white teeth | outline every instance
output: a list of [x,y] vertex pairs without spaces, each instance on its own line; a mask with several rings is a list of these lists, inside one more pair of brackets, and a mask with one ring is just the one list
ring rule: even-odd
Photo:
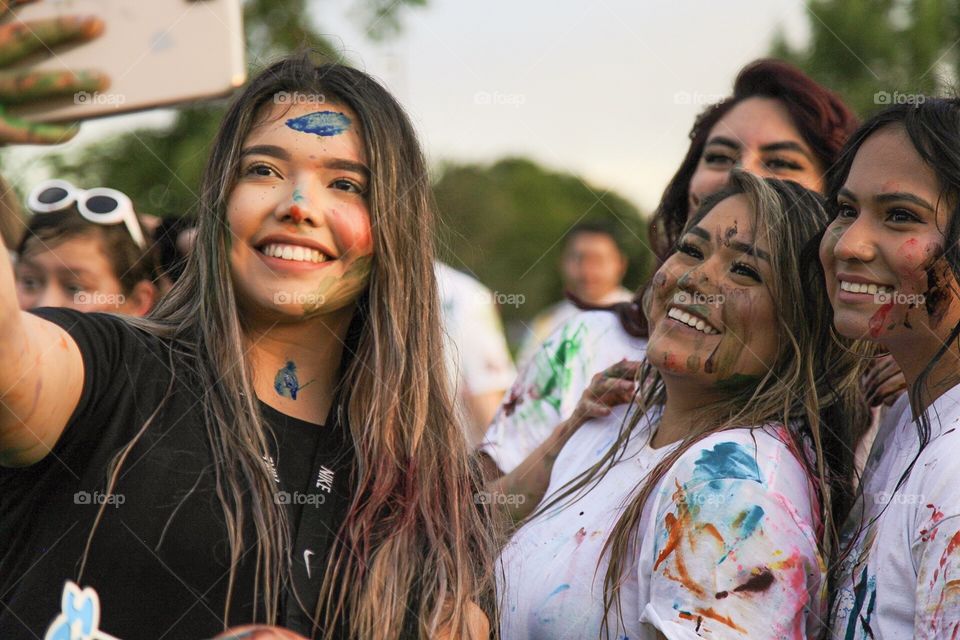
[[888,294],[892,292],[894,288],[883,285],[851,282],[840,280],[840,290],[855,293],[863,293],[871,295],[880,294]]
[[328,258],[318,250],[298,245],[271,244],[260,247],[260,251],[265,255],[276,258],[292,261],[320,263],[325,262]]
[[675,307],[671,307],[668,311],[667,316],[709,335],[720,333],[702,319],[692,315]]

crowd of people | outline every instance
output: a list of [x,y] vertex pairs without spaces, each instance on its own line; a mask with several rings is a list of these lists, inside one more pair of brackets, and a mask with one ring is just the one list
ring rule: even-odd
[[[626,265],[615,231],[587,223],[570,230],[562,258],[569,297],[538,319],[514,370],[487,288],[435,259],[433,206],[424,158],[408,116],[387,89],[362,71],[302,54],[282,59],[253,78],[233,99],[212,145],[195,210],[189,218],[159,221],[137,213],[138,195],[56,179],[31,186],[23,205],[30,213],[26,227],[4,226],[7,249],[0,266],[0,638],[439,639],[960,638],[960,496],[948,467],[960,445],[960,99],[937,96],[883,109],[861,123],[839,96],[786,63],[762,59],[741,70],[730,96],[707,108],[691,127],[689,148],[649,223],[657,271],[633,293],[619,287]],[[277,102],[278,93],[326,98]]]

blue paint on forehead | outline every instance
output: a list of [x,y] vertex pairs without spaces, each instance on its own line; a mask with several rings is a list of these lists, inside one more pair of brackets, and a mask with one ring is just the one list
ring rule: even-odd
[[324,137],[339,135],[349,129],[352,121],[345,114],[333,111],[318,111],[295,118],[288,119],[285,124],[291,129]]

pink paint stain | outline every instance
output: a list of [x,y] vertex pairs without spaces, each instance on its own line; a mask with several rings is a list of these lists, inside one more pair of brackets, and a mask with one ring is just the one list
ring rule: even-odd
[[578,546],[581,544],[586,537],[586,533],[585,528],[581,527],[575,535],[575,539]]
[[356,211],[345,214],[335,209],[330,212],[330,223],[335,233],[336,241],[342,252],[352,252],[360,256],[368,255],[372,253],[373,244],[371,224],[369,218],[366,214]]
[[871,337],[876,338],[878,337],[884,326],[888,315],[893,306],[892,301],[887,303],[883,304],[871,318],[869,322],[869,330]]

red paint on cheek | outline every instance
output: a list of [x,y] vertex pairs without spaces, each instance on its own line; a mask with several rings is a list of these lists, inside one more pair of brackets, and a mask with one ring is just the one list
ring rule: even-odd
[[338,243],[344,252],[351,252],[361,255],[368,255],[372,253],[373,246],[372,233],[369,218],[364,214],[359,212],[343,213],[334,209],[331,213],[331,224],[336,234]]
[[904,274],[909,274],[914,272],[920,268],[926,257],[920,247],[917,239],[911,238],[903,243],[897,250],[897,255],[902,262],[898,267],[898,271]]
[[667,353],[664,357],[663,365],[666,370],[675,371],[681,370],[681,364],[678,359],[675,355],[671,353]]
[[871,318],[869,322],[869,331],[872,338],[877,338],[886,322],[887,317],[893,306],[892,301],[887,303],[883,304]]

